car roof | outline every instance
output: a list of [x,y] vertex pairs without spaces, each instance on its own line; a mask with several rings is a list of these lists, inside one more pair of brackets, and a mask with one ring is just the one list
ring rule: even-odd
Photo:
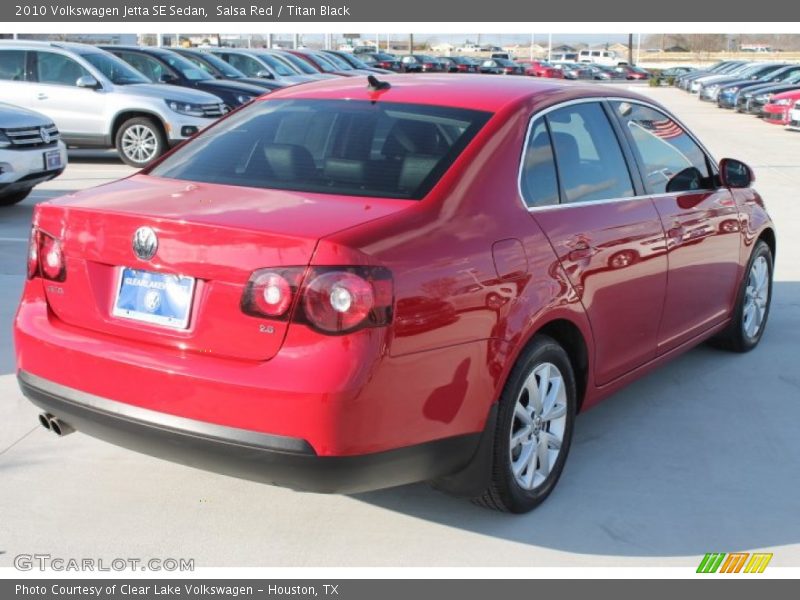
[[0,40],[0,47],[5,46],[21,49],[58,49],[83,53],[91,51],[95,51],[99,53],[104,51],[93,45],[74,42],[57,42],[33,40]]
[[169,55],[173,49],[169,48],[145,46],[127,45],[122,45],[102,44],[97,47],[110,51],[119,50],[138,52],[156,55]]
[[[515,105],[538,96],[558,96],[560,101],[588,97],[619,96],[637,99],[642,97],[634,93],[593,84],[582,84],[553,79],[511,77],[493,80],[489,83],[484,75],[474,75],[464,74],[459,76],[427,74],[421,75],[406,74],[402,75],[386,75],[378,78],[391,84],[391,89],[378,92],[380,99],[387,102],[433,105],[496,112],[509,105]],[[314,99],[375,100],[375,93],[367,89],[367,76],[324,80],[285,88],[271,93],[267,99]]]

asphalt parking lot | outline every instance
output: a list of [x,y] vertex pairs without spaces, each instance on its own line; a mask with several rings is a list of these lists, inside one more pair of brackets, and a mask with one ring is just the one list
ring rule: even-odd
[[703,553],[763,550],[775,553],[771,566],[800,566],[800,371],[797,366],[800,344],[800,134],[703,103],[676,89],[636,87],[669,107],[696,132],[717,158],[732,156],[750,163],[779,231],[773,302],[768,326],[760,347],[748,355],[733,355],[700,346],[578,418],[572,452],[561,481],[549,501],[532,513],[521,517],[493,513],[439,493],[422,484],[352,496],[302,494],[195,470],[126,451],[79,434],[60,439],[38,426],[36,409],[23,398],[16,385],[10,327],[24,277],[26,243],[32,206],[37,202],[131,173],[110,154],[73,153],[67,173],[40,187],[20,206],[0,209],[0,550],[0,567],[10,567],[15,554],[44,553],[62,557],[194,558],[197,566],[697,566]]

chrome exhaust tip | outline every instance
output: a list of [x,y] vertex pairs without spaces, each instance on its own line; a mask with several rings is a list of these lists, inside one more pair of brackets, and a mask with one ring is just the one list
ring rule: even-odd
[[72,433],[76,430],[66,423],[62,421],[56,417],[51,417],[49,421],[51,431],[53,431],[57,436],[62,437]]
[[40,413],[38,416],[39,423],[45,430],[52,431],[50,422],[51,416],[46,413]]

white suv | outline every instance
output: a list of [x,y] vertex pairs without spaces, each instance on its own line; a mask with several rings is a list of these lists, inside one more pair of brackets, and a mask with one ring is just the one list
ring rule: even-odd
[[143,75],[110,53],[86,44],[19,41],[2,41],[0,45],[0,98],[13,104],[31,107],[48,116],[59,128],[63,141],[70,147],[116,148],[124,162],[135,167],[143,167],[161,155],[171,146],[189,137],[225,113],[225,106],[219,98],[209,93],[163,84],[153,84]]
[[22,201],[28,196],[35,185],[54,178],[62,173],[67,163],[66,147],[59,137],[59,132],[52,120],[39,113],[0,102],[0,206],[8,206]]

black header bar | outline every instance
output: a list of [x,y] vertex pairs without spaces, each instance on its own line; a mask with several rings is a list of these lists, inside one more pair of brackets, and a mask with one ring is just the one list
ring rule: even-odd
[[95,0],[11,0],[0,3],[0,19],[6,26],[18,23],[53,22],[241,22],[257,23],[284,22],[309,23],[365,22],[378,23],[429,22],[500,23],[591,22],[619,24],[633,22],[771,22],[779,12],[781,23],[800,22],[800,2],[776,3],[776,10],[761,10],[751,2],[740,0],[679,0],[643,2],[639,0],[572,0],[568,2],[525,2],[518,0],[459,0],[455,2],[432,2],[428,0],[334,0],[327,2],[296,0],[284,3],[267,0]]

